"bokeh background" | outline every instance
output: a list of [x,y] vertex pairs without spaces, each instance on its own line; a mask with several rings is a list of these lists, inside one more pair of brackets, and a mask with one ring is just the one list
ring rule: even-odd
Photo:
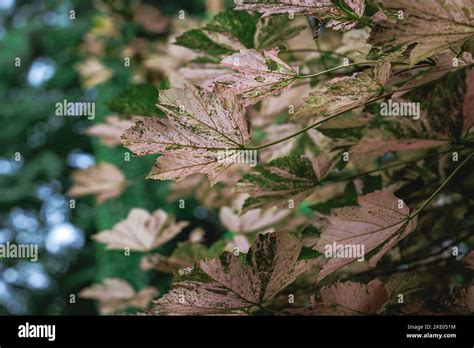
[[[112,226],[126,216],[131,207],[141,207],[151,210],[161,208],[176,215],[178,220],[188,220],[193,227],[200,226],[206,229],[206,243],[210,245],[223,233],[214,214],[194,201],[187,201],[187,209],[177,209],[177,203],[166,200],[169,184],[165,182],[139,180],[126,190],[120,198],[97,205],[93,197],[77,198],[75,209],[69,209],[69,198],[64,194],[71,185],[71,172],[101,161],[116,163],[128,178],[143,177],[154,162],[154,156],[132,160],[123,167],[124,147],[109,148],[82,133],[92,122],[99,122],[111,113],[107,102],[119,94],[125,87],[137,82],[159,84],[163,77],[159,73],[149,76],[123,66],[123,49],[128,49],[133,61],[143,58],[134,54],[133,47],[144,42],[166,42],[171,23],[181,10],[198,20],[208,18],[225,5],[225,1],[185,0],[163,0],[150,2],[162,12],[137,18],[137,8],[147,1],[92,1],[0,0],[0,94],[1,98],[0,119],[0,243],[37,243],[39,247],[39,261],[35,263],[20,259],[0,259],[0,314],[50,314],[97,314],[95,303],[77,297],[75,303],[70,303],[69,297],[92,283],[116,276],[125,279],[138,289],[153,283],[161,292],[166,290],[170,275],[141,272],[138,266],[141,254],[123,258],[122,252],[106,251],[104,246],[92,241],[89,235]],[[96,119],[92,121],[84,117],[56,117],[55,102],[64,101],[95,101]],[[187,228],[168,248],[181,239],[186,239],[189,233]],[[15,67],[16,58],[20,58],[20,65]],[[71,9],[76,17],[71,19]]]

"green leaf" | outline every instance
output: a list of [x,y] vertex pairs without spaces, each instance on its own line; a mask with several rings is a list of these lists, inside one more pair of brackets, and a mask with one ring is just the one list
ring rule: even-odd
[[234,53],[236,51],[216,43],[207,36],[202,30],[197,29],[193,29],[184,33],[180,36],[176,38],[175,44],[189,48],[194,50],[201,51],[210,55],[226,55]]
[[151,116],[159,116],[164,114],[155,106],[158,100],[158,91],[156,87],[152,85],[135,85],[130,87],[108,102],[108,106],[110,110],[126,116],[134,115]]
[[344,201],[346,205],[357,205],[357,192],[354,184],[351,180],[346,186],[344,192]]
[[323,255],[323,254],[311,248],[307,247],[302,247],[301,250],[298,260],[306,260],[318,258],[319,256]]
[[383,182],[382,183],[382,178],[380,175],[376,175],[372,176],[370,175],[366,175],[362,177],[363,189],[362,188],[363,194],[367,194],[373,192],[377,190],[381,190]]

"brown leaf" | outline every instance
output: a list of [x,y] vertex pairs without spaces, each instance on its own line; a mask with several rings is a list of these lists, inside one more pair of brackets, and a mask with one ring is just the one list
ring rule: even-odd
[[250,129],[241,103],[232,91],[216,87],[212,93],[196,86],[187,86],[183,89],[175,88],[160,91],[160,99],[157,105],[169,118],[165,119],[148,117],[138,118],[134,126],[126,131],[122,137],[125,146],[132,150],[136,155],[163,154],[157,160],[155,166],[147,177],[154,179],[174,179],[179,180],[192,174],[199,173],[207,175],[212,185],[221,180],[224,172],[232,165],[234,155],[228,156],[225,150],[230,149],[239,149],[250,141]]
[[244,309],[253,307],[273,297],[282,289],[294,281],[296,277],[307,269],[311,263],[307,261],[298,261],[302,243],[286,231],[258,235],[257,239],[245,256],[236,256],[231,253],[225,252],[220,258],[200,261],[190,273],[184,273],[173,282],[171,290],[163,297],[156,302],[156,310],[160,313],[171,315],[235,314],[244,314]]
[[[369,265],[374,266],[382,256],[398,242],[404,238],[415,229],[417,222],[416,216],[410,219],[410,210],[403,201],[394,196],[391,191],[378,191],[358,197],[359,206],[355,206],[333,209],[327,223],[324,227],[316,249],[324,254],[329,249],[334,249],[334,244],[338,247],[351,248],[363,246],[365,255],[382,245],[379,251],[369,259]],[[318,281],[344,266],[356,260],[359,256],[349,255],[342,255],[345,257],[332,257],[323,267],[319,274]],[[337,249],[332,252],[336,253]]]
[[116,197],[120,195],[126,186],[126,181],[122,172],[115,166],[109,163],[100,163],[86,169],[73,172],[74,185],[69,190],[67,194],[73,197],[78,197],[91,194],[96,195],[97,203],[102,203],[108,199]]
[[95,136],[99,137],[101,141],[104,145],[111,146],[116,146],[122,144],[121,137],[125,130],[133,126],[134,122],[130,120],[125,120],[120,118],[116,116],[107,116],[104,123],[96,124],[88,128],[84,133],[90,136]]
[[186,222],[175,222],[174,217],[168,215],[167,213],[160,209],[151,214],[146,210],[138,208],[134,208],[129,213],[126,219],[118,223],[110,230],[103,231],[93,236],[93,239],[107,245],[107,249],[122,249],[129,248],[130,250],[146,252],[154,249],[162,245],[172,239],[178,234],[190,223]]
[[107,278],[103,284],[94,284],[89,287],[84,289],[79,293],[79,297],[99,301],[99,309],[102,314],[109,314],[128,307],[135,307],[141,309],[146,309],[153,298],[157,294],[157,290],[151,286],[143,289],[138,293],[132,288],[128,282],[118,278]]

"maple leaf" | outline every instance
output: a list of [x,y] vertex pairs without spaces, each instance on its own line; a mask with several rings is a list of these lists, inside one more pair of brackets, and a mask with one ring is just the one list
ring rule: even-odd
[[160,209],[151,214],[146,210],[138,208],[134,208],[129,213],[126,219],[118,223],[110,230],[103,231],[93,236],[96,241],[106,244],[108,249],[123,249],[127,248],[137,251],[150,251],[162,245],[170,240],[182,231],[189,223],[187,222],[175,222],[173,217],[168,215],[167,213]]
[[[311,15],[316,17],[321,21],[326,23],[326,27],[331,28],[334,30],[343,31],[348,30],[356,26],[358,22],[356,18],[362,16],[365,10],[365,0],[345,0],[344,3],[348,8],[345,12],[331,0],[291,0],[269,1],[257,1],[235,0],[236,10],[248,10],[263,13],[263,17],[278,14]],[[347,11],[352,11],[353,13],[349,15]]]
[[316,90],[310,93],[304,101],[304,105],[295,113],[295,118],[308,117],[315,119],[326,117],[357,107],[365,105],[369,100],[380,95],[383,91],[383,86],[387,81],[390,74],[390,63],[384,62],[378,65],[375,69],[351,75],[330,80],[326,83],[324,88]]
[[157,293],[156,289],[152,287],[148,287],[143,289],[138,293],[133,289],[129,283],[124,280],[117,278],[107,278],[103,284],[94,284],[80,291],[79,297],[99,301],[99,309],[102,314],[109,314],[128,307],[133,307],[141,309],[146,309],[151,300],[154,298]]
[[244,202],[243,211],[259,208],[265,209],[275,206],[281,208],[288,208],[292,200],[295,206],[306,198],[313,192],[319,181],[308,158],[295,156],[288,156],[271,161],[269,164],[257,166],[254,171],[247,174],[237,183],[236,192],[247,193],[251,196]]
[[[392,192],[385,190],[371,193],[357,198],[359,206],[355,206],[333,209],[327,223],[323,227],[321,237],[316,246],[316,250],[324,253],[328,248],[339,247],[350,248],[354,246],[363,246],[365,255],[382,245],[380,249],[369,259],[369,265],[373,267],[383,255],[397,243],[416,229],[417,217],[410,217],[410,210],[403,201],[394,196]],[[342,267],[356,260],[357,256],[353,257],[332,257],[323,267],[319,274],[318,281]]]
[[223,225],[229,230],[236,233],[250,233],[265,230],[266,233],[273,225],[289,216],[292,210],[287,209],[279,209],[275,207],[264,210],[262,209],[254,209],[241,213],[241,208],[247,195],[242,195],[237,198],[235,207],[231,207],[225,206],[220,209],[219,214],[219,218]]
[[410,54],[410,65],[413,66],[417,63],[427,58],[450,48],[456,48],[474,36],[474,0],[433,0],[428,2],[405,0],[382,0],[383,6],[390,9],[402,9],[404,18],[396,22],[388,21],[379,21],[372,32],[369,43],[379,47],[386,53],[401,48],[407,49],[412,46]]
[[363,284],[349,281],[342,283],[338,282],[321,290],[321,300],[322,298],[321,308],[324,314],[350,315],[359,314],[365,315],[370,314],[376,314],[387,300],[388,296],[381,281],[376,279],[371,281],[367,284]]
[[220,258],[199,261],[194,269],[188,273],[184,273],[175,279],[169,292],[156,302],[155,310],[159,313],[171,315],[235,314],[245,314],[244,310],[255,306],[259,306],[265,301],[273,297],[281,290],[294,281],[298,275],[307,270],[311,263],[307,261],[298,261],[302,243],[287,232],[283,231],[259,235],[247,254],[236,255],[226,252]]
[[116,116],[107,116],[104,123],[97,124],[90,127],[84,133],[90,136],[95,136],[99,137],[101,141],[104,145],[111,146],[116,146],[122,143],[121,139],[121,135],[125,132],[125,130],[133,126],[134,122],[130,120],[123,120]]
[[134,126],[128,129],[122,137],[124,145],[138,155],[157,154],[163,154],[157,160],[154,167],[147,177],[154,179],[181,179],[192,174],[199,173],[207,175],[212,186],[222,178],[223,174],[232,164],[233,160],[232,156],[237,156],[239,152],[227,154],[224,150],[231,149],[240,149],[250,141],[250,128],[245,116],[242,104],[232,91],[216,86],[212,93],[197,86],[186,85],[184,89],[176,88],[161,91],[158,106],[169,118],[163,119],[146,117],[138,118]]
[[357,158],[378,157],[388,152],[407,151],[411,151],[424,150],[445,145],[448,141],[439,140],[421,139],[386,140],[384,140],[380,137],[375,138],[365,138],[356,145],[351,148],[351,154],[354,154]]
[[67,194],[73,197],[78,197],[91,194],[96,195],[97,203],[102,203],[108,199],[119,196],[126,187],[126,181],[122,172],[115,166],[109,163],[99,163],[99,164],[86,168],[86,169],[73,172],[74,185],[69,190]]
[[226,57],[221,61],[221,65],[237,71],[239,73],[221,75],[212,81],[216,85],[221,85],[242,96],[242,100],[245,106],[254,104],[268,96],[276,94],[290,87],[292,83],[296,80],[298,73],[298,68],[289,66],[278,57],[278,49],[273,49],[269,51],[258,51],[254,49],[246,49],[232,55]]
[[384,305],[388,299],[388,295],[382,282],[377,279],[365,284],[350,281],[344,282],[338,282],[321,289],[321,297],[318,302],[307,308],[298,308],[285,311],[284,314],[297,315],[373,315],[378,313]]

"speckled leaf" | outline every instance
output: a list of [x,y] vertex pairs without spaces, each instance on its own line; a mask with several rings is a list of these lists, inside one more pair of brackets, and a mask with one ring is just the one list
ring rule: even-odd
[[221,64],[236,71],[238,73],[222,75],[213,80],[215,85],[221,85],[242,96],[242,99],[245,106],[253,104],[263,99],[268,96],[276,94],[288,88],[296,79],[298,72],[298,68],[289,66],[278,57],[278,50],[274,49],[269,51],[259,51],[252,49],[246,49],[227,57],[222,60]]
[[363,16],[365,9],[365,0],[344,0],[344,6],[347,11],[353,11],[352,16],[343,11],[334,1],[328,0],[282,0],[278,1],[246,0],[235,0],[236,9],[241,10],[245,10],[256,11],[262,13],[264,17],[277,14],[311,15],[316,17],[321,21],[326,23],[326,27],[341,31],[349,30],[357,25],[358,21],[354,19],[354,16]]
[[216,87],[213,92],[209,92],[199,87],[186,85],[184,89],[176,88],[162,91],[157,106],[167,115],[169,119],[147,118],[138,118],[134,126],[126,131],[123,136],[124,145],[138,155],[161,154],[148,177],[154,179],[180,179],[195,173],[206,174],[212,185],[220,180],[224,171],[232,164],[232,160],[226,161],[221,159],[223,150],[239,148],[248,143],[250,139],[250,131],[241,102],[232,91]]
[[296,315],[375,315],[384,305],[388,299],[388,295],[381,281],[375,279],[366,284],[358,283],[350,281],[344,282],[338,282],[321,289],[321,297],[319,301],[307,308],[298,308],[287,311],[283,314]]
[[154,298],[157,293],[156,289],[152,287],[148,287],[143,289],[138,293],[133,289],[129,283],[124,280],[117,278],[109,278],[105,280],[103,284],[94,284],[89,287],[84,289],[79,293],[79,297],[89,299],[97,300],[99,303],[99,309],[102,314],[109,314],[128,307],[135,307],[143,310],[147,308],[151,300]]
[[363,284],[349,281],[343,283],[339,282],[332,285],[321,290],[321,309],[325,314],[340,315],[359,315],[376,314],[378,309],[381,308],[388,298],[387,293],[381,281],[376,279],[367,284]]
[[126,186],[126,182],[125,177],[119,169],[110,163],[101,163],[82,170],[78,170],[73,173],[74,185],[69,189],[68,194],[73,197],[78,197],[86,195],[96,195],[97,203],[102,203],[108,199],[116,197],[120,195]]
[[371,99],[379,95],[383,92],[383,84],[387,79],[387,65],[383,62],[380,67],[370,71],[365,71],[361,73],[356,73],[351,76],[347,76],[333,79],[327,82],[325,86],[321,89],[311,92],[305,100],[305,104],[296,112],[295,118],[308,117],[315,119],[319,119],[357,107],[362,106]]
[[452,47],[456,48],[474,36],[474,0],[437,0],[423,1],[401,0],[382,0],[383,6],[390,9],[401,9],[404,17],[396,22],[384,21],[377,22],[368,42],[383,49],[386,53],[402,48],[412,47],[410,54],[410,62],[412,66],[425,59]]
[[151,214],[146,210],[138,208],[134,208],[129,213],[126,219],[118,223],[110,230],[103,231],[93,236],[96,241],[106,244],[107,249],[122,249],[129,248],[129,250],[140,251],[150,251],[167,242],[173,238],[183,230],[188,224],[188,222],[175,222],[174,217],[169,215],[160,209]]
[[288,208],[291,199],[295,206],[311,194],[319,182],[313,170],[311,162],[305,157],[290,156],[277,159],[272,161],[268,164],[256,167],[255,170],[247,174],[237,183],[236,190],[238,192],[247,193],[251,196],[245,200],[243,211],[258,208],[269,208],[275,206],[282,208]]
[[[391,191],[378,191],[358,197],[359,206],[355,206],[333,209],[329,218],[322,231],[321,237],[315,249],[324,253],[327,247],[337,246],[352,246],[363,245],[365,255],[380,246],[382,247],[369,259],[369,265],[374,266],[382,256],[398,242],[404,238],[416,228],[417,218],[408,219],[410,210],[403,201],[399,200]],[[356,260],[352,257],[333,257],[325,264],[319,274],[318,281],[344,266]]]
[[230,54],[237,51],[242,48],[254,48],[253,42],[256,29],[257,16],[245,12],[239,11],[227,10],[216,15],[211,22],[201,29],[193,29],[186,32],[176,38],[176,44],[182,46],[209,54],[215,56]]
[[245,314],[244,310],[261,304],[274,296],[281,290],[294,281],[298,275],[305,271],[312,264],[307,261],[298,261],[302,243],[287,232],[283,231],[259,235],[247,254],[236,255],[226,252],[220,258],[200,261],[193,270],[188,273],[183,273],[175,279],[169,292],[156,302],[155,310],[160,314],[177,315],[234,314]]

